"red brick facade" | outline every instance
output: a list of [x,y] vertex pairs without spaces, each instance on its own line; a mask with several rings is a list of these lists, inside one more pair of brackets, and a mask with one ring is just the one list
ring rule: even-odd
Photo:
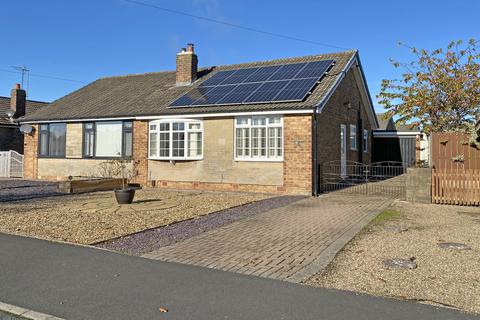
[[284,167],[283,178],[284,184],[283,188],[286,193],[295,194],[311,194],[312,190],[312,115],[284,116]]
[[148,140],[148,121],[133,121],[133,154],[134,168],[136,175],[134,181],[143,185],[147,184],[148,180]]
[[[317,138],[317,150],[318,162],[321,164],[329,161],[340,160],[341,145],[340,132],[342,124],[346,126],[346,134],[347,150],[346,159],[350,161],[354,161],[366,163],[370,163],[372,158],[372,126],[365,110],[369,107],[364,105],[360,95],[360,91],[354,78],[352,69],[347,74],[334,93],[318,115]],[[350,136],[350,125],[355,125],[357,129],[357,150],[351,150],[349,138]],[[363,139],[363,129],[368,130],[369,135],[367,152],[364,152],[362,147]]]
[[37,168],[38,164],[37,160],[38,142],[38,125],[33,125],[33,130],[31,134],[25,134],[24,137],[24,178],[29,179],[37,179],[38,177]]

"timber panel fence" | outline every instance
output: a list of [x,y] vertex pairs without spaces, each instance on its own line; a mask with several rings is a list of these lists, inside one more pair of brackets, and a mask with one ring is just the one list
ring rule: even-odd
[[480,205],[480,169],[448,170],[438,170],[434,169],[432,172],[432,202],[438,204],[459,205],[476,206]]

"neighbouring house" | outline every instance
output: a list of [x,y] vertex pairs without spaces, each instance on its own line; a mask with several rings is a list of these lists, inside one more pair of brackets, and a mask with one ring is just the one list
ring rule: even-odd
[[46,102],[35,101],[26,99],[26,92],[21,88],[18,83],[11,91],[11,97],[6,97],[0,96],[0,151],[6,151],[13,150],[23,155],[24,147],[24,136],[20,131],[17,123],[17,119],[26,115],[30,115],[36,110],[46,106]]
[[117,157],[131,157],[137,174],[136,181],[144,185],[162,188],[245,191],[297,194],[317,194],[319,165],[326,162],[337,161],[343,168],[347,161],[372,162],[372,131],[379,128],[357,50],[353,51],[204,68],[198,68],[198,60],[193,45],[189,45],[176,55],[176,71],[169,71],[102,78],[54,102],[30,116],[26,115],[21,122],[33,126],[33,132],[25,137],[25,176],[34,179],[60,179],[94,176],[100,162]]
[[395,162],[402,163],[404,166],[409,167],[421,162],[428,164],[429,158],[429,149],[428,145],[429,141],[427,136],[418,130],[413,130],[404,125],[397,125],[392,117],[387,117],[383,114],[378,114],[377,116],[379,123],[378,129],[373,131],[373,162]]

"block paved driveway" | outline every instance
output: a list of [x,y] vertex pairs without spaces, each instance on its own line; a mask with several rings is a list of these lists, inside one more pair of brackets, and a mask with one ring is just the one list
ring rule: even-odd
[[[193,265],[282,280],[299,282],[321,270],[312,270],[312,265],[318,264],[318,259],[324,251],[332,251],[335,242],[350,233],[346,242],[372,218],[390,204],[394,199],[368,197],[359,195],[350,195],[331,193],[315,198],[311,197],[255,216],[238,221],[144,255],[147,258]],[[342,247],[337,245],[333,255]],[[311,275],[304,270],[310,269]]]

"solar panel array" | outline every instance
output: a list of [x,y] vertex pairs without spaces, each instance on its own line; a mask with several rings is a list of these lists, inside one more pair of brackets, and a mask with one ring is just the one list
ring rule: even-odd
[[317,61],[270,66],[238,69],[223,71],[219,71],[199,85],[170,104],[171,107],[207,106],[218,105],[247,104],[279,102],[302,101],[334,63],[333,59]]

